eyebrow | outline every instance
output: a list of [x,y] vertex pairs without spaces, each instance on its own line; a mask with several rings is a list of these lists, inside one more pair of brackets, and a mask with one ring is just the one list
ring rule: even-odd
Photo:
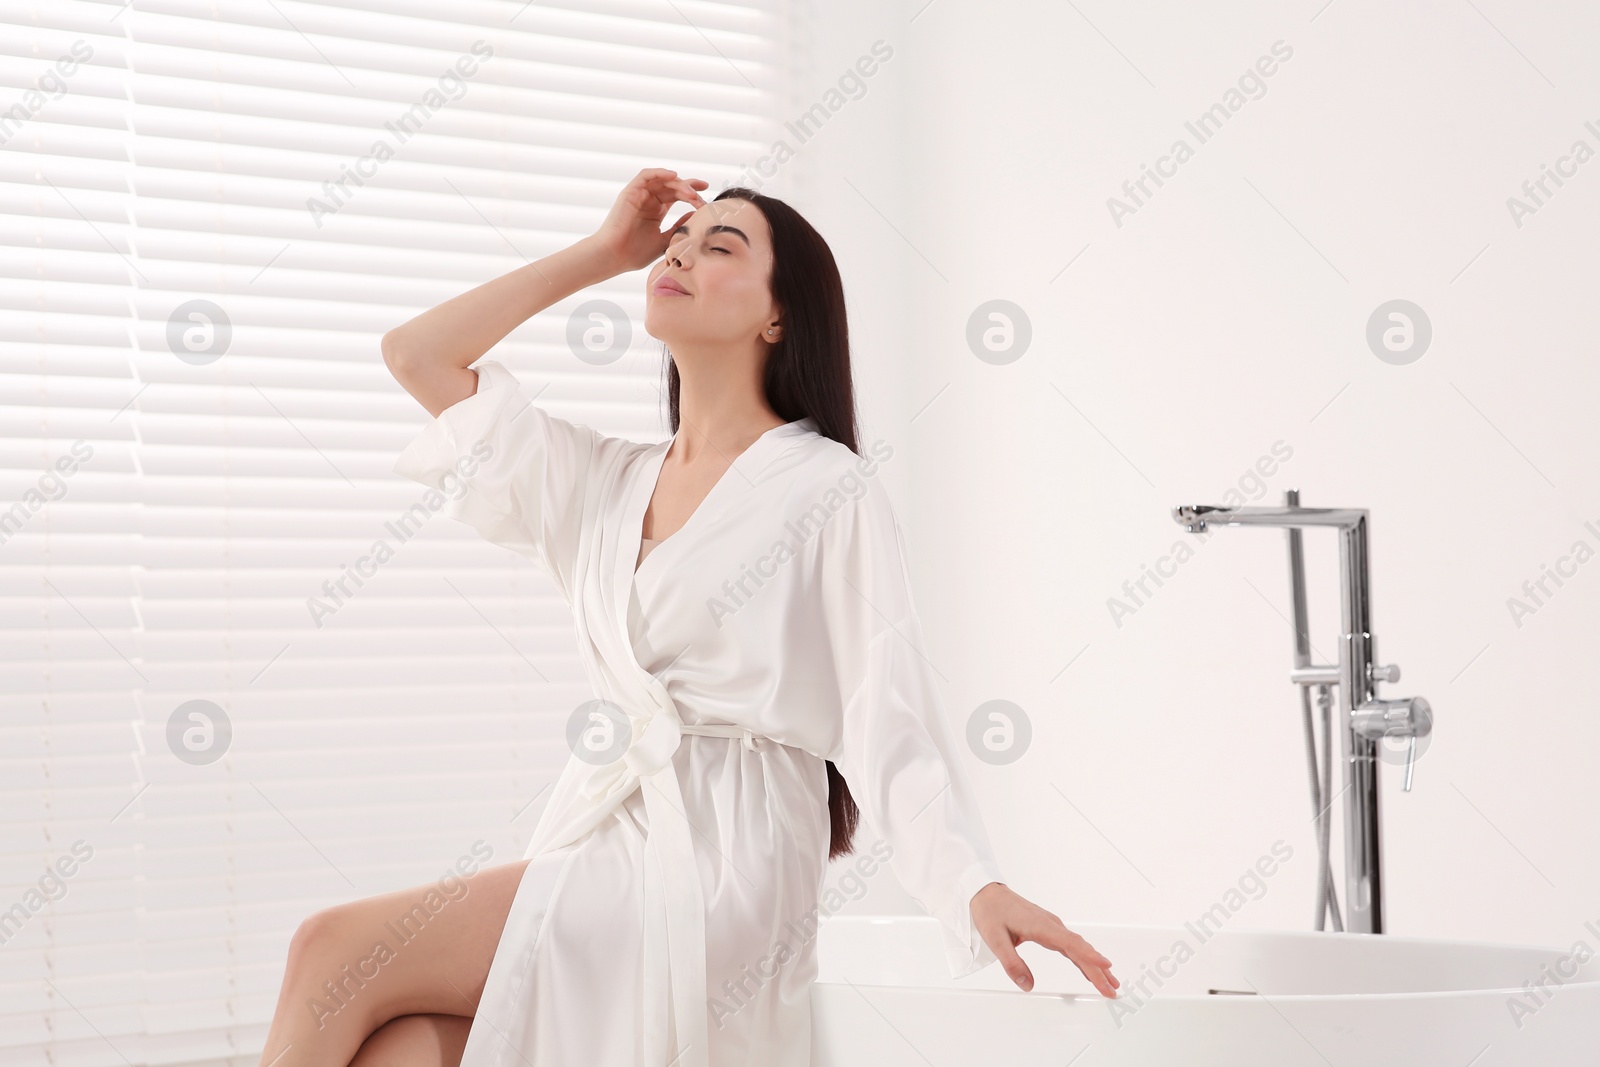
[[[731,226],[718,224],[709,227],[705,232],[706,236],[721,232],[727,232],[735,235],[745,242],[749,248],[750,242],[746,234],[737,228]],[[689,236],[688,225],[684,223],[679,225],[673,232],[673,236],[681,233]]]

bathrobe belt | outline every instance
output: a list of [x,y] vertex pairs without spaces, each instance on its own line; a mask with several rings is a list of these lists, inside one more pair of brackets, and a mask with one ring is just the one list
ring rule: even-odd
[[[683,724],[670,714],[655,714],[624,755],[626,766],[640,778],[649,826],[644,852],[644,905],[643,958],[646,975],[659,973],[664,964],[669,977],[677,1046],[668,1050],[668,1063],[650,1067],[708,1067],[708,998],[704,923],[705,903],[691,836],[698,831],[690,827],[672,757],[685,734],[742,738],[746,748],[755,750],[757,741],[771,740],[744,727],[720,724]],[[666,1006],[658,1001],[644,1005],[646,1034],[666,1034]]]

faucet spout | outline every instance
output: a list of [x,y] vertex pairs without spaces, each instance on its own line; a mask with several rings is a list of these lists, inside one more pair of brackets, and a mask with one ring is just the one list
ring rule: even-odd
[[1271,506],[1248,506],[1180,505],[1172,509],[1172,518],[1192,533],[1205,532],[1210,523],[1234,526],[1265,526],[1291,528],[1324,527],[1351,529],[1364,524],[1368,513],[1364,509],[1328,508],[1308,508],[1295,505]]

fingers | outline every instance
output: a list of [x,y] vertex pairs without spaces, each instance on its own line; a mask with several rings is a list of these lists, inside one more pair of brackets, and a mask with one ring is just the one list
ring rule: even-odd
[[692,211],[704,206],[706,202],[701,198],[694,186],[694,182],[705,187],[708,183],[700,179],[688,180],[665,180],[658,190],[651,190],[657,198],[659,211],[655,216],[659,220],[664,219],[671,211],[674,204],[681,200],[690,204],[691,212],[679,216],[666,224],[659,233],[664,247],[670,243],[673,235]]
[[1002,943],[1001,947],[995,950],[997,959],[1009,978],[1024,991],[1030,991],[1033,986],[1033,977],[1030,970],[1014,948]]
[[1101,995],[1109,999],[1115,999],[1117,995],[1116,990],[1118,983],[1114,983],[1107,971],[1091,965],[1087,966],[1080,964],[1079,969]]
[[1076,933],[1067,928],[1056,915],[1007,890],[998,897],[989,897],[982,907],[974,897],[974,919],[985,939],[1012,980],[1025,991],[1032,990],[1033,975],[1014,949],[1024,941],[1032,941],[1065,955],[1103,996],[1114,999],[1120,982],[1111,972],[1111,961]]
[[1117,997],[1117,987],[1122,984],[1110,970],[1110,961],[1094,949],[1094,945],[1058,923],[1059,928],[1037,941],[1067,957],[1078,970],[1103,997]]
[[[641,181],[650,179],[663,178],[674,179],[678,177],[677,172],[667,168],[644,168],[639,172],[634,181]],[[704,187],[709,184],[703,180],[696,178],[687,180]]]
[[698,198],[698,189],[708,188],[709,184],[706,180],[696,178],[680,179],[676,171],[663,168],[647,168],[641,170],[629,184],[651,187],[666,184],[681,186],[688,198]]
[[1066,927],[1053,915],[1045,925],[1022,936],[1024,940],[1031,940],[1065,955],[1103,996],[1114,999],[1121,982],[1111,973],[1112,961],[1097,950],[1079,935]]
[[[1110,961],[1084,944],[1084,950],[1074,946],[1060,949],[1078,968],[1085,978],[1105,997],[1114,999],[1120,983],[1110,972]],[[1024,991],[1031,991],[1034,981],[1031,971],[1013,948],[995,952],[997,959],[1013,982]],[[1023,937],[1022,941],[1033,940],[1048,947],[1057,947],[1045,937]]]
[[1109,998],[1115,998],[1120,982],[1110,971],[1111,961],[1096,951],[1078,935],[1070,934],[1076,942],[1061,950],[1102,995]]
[[668,198],[667,206],[669,210],[674,200],[682,200],[696,207],[704,206],[705,202],[701,197],[691,182],[698,181],[703,188],[706,184],[703,180],[695,179],[693,180],[678,180],[666,182],[666,187],[677,195]]
[[1066,927],[1052,915],[1050,924],[1042,933],[1049,940],[1041,940],[1040,943],[1069,955],[1076,960],[1080,958],[1102,968],[1109,968],[1113,963],[1078,934]]
[[695,207],[704,206],[705,202],[700,195],[698,189],[709,188],[709,183],[702,179],[681,179],[674,170],[661,168],[648,168],[640,171],[631,184],[639,185],[654,197],[664,212],[680,199]]

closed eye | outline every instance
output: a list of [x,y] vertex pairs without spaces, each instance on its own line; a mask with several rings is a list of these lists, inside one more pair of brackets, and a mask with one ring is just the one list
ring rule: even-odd
[[[732,252],[726,248],[718,246],[712,246],[711,251],[721,252],[725,255],[732,255]],[[664,255],[664,260],[670,260],[671,256],[670,250],[665,257]]]

